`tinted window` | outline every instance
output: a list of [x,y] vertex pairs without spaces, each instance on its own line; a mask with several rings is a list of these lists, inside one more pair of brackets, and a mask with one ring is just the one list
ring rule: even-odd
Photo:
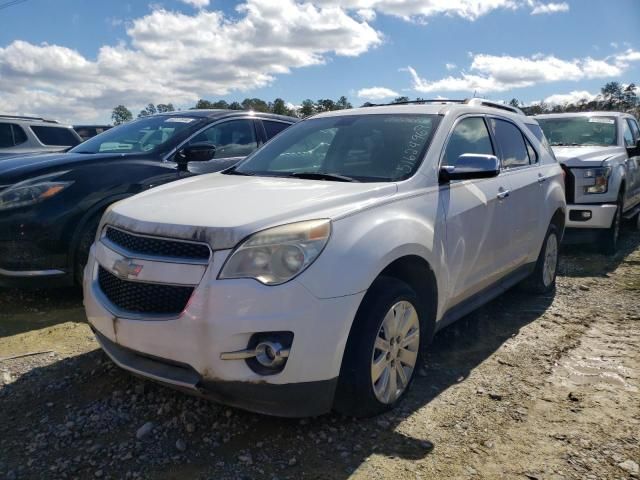
[[540,126],[536,124],[530,124],[526,123],[527,127],[530,131],[538,140],[549,154],[555,159],[555,155],[549,143],[545,134]]
[[466,118],[457,123],[453,130],[444,154],[443,165],[455,166],[460,155],[469,153],[495,155],[488,130],[483,119],[474,117],[475,118]]
[[253,120],[234,120],[212,126],[195,136],[189,143],[208,142],[214,144],[216,148],[215,158],[225,158],[247,156],[257,148],[257,142]]
[[631,130],[629,125],[628,122],[623,122],[623,134],[625,146],[630,147],[635,145],[634,137]]
[[14,124],[12,126],[13,130],[14,140],[15,145],[19,145],[26,142],[27,140],[27,136],[22,127],[18,125]]
[[262,120],[266,133],[268,139],[270,139],[285,129],[290,126],[290,124],[279,122]]
[[43,145],[60,146],[74,146],[80,143],[78,139],[73,135],[70,129],[58,127],[42,126],[30,126],[31,129]]
[[490,123],[498,146],[502,167],[506,169],[529,165],[529,155],[525,144],[523,135],[519,129],[511,123],[506,121],[495,119],[490,119]]
[[245,162],[239,165],[234,171],[269,176],[286,176],[297,173],[335,174],[350,177],[360,181],[394,181],[407,178],[413,174],[421,163],[430,139],[438,121],[437,115],[372,114],[336,116],[312,119],[292,125],[268,143]]
[[0,123],[0,148],[6,148],[13,147],[14,145],[13,135],[12,131],[11,124],[4,123]]
[[530,163],[533,164],[538,162],[538,157],[537,153],[534,148],[529,141],[528,141],[525,136],[525,141],[529,158]]
[[628,122],[633,134],[636,141],[640,139],[640,129],[638,126],[637,122],[633,119],[627,119],[627,123]]

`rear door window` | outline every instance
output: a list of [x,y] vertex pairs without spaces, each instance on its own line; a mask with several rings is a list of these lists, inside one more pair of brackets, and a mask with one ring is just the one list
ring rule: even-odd
[[13,138],[12,128],[11,124],[5,123],[0,123],[0,148],[9,148],[15,146]]
[[80,142],[70,129],[61,127],[45,126],[30,126],[31,129],[42,144],[52,146],[77,146]]
[[530,165],[529,155],[522,132],[512,123],[502,120],[491,118],[490,122],[497,144],[502,166],[505,169],[515,168]]
[[640,130],[637,123],[634,119],[627,119],[627,122],[632,132],[634,138],[636,142],[640,139]]
[[495,155],[488,129],[483,118],[479,117],[470,117],[463,119],[457,123],[452,132],[443,156],[443,165],[451,166],[455,166],[459,157],[464,154],[480,154]]
[[540,142],[545,150],[555,159],[555,155],[552,149],[544,132],[540,126],[536,124],[531,124],[527,123],[526,125],[529,130]]
[[272,138],[290,126],[290,124],[281,122],[262,120],[263,125],[268,139]]
[[635,143],[633,134],[631,130],[631,128],[628,122],[623,122],[623,134],[624,142],[626,147],[631,147],[635,146]]

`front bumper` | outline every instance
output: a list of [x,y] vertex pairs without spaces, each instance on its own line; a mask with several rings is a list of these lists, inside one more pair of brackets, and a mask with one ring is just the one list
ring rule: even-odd
[[[567,205],[566,224],[566,228],[597,229],[606,229],[611,227],[617,208],[617,204],[572,204]],[[582,212],[588,212],[588,218],[582,218]]]
[[[138,314],[128,315],[113,308],[100,290],[97,280],[98,263],[114,260],[114,252],[104,253],[105,246],[99,241],[92,247],[85,273],[84,294],[87,317],[103,348],[118,365],[136,374],[231,405],[257,412],[282,416],[312,416],[330,411],[344,349],[351,325],[364,293],[329,299],[318,299],[296,280],[277,286],[266,286],[250,279],[218,280],[217,275],[230,251],[216,251],[183,312],[175,318],[163,319]],[[253,333],[285,331],[294,333],[290,353],[283,371],[272,375],[261,375],[253,371],[244,360],[220,360],[221,353],[245,349]],[[155,272],[160,272],[162,262],[154,262]]]

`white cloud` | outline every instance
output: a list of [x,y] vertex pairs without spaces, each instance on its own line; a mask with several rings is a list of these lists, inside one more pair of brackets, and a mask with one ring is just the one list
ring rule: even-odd
[[195,8],[201,9],[209,6],[210,0],[180,0],[184,3],[190,5]]
[[585,90],[581,91],[572,91],[566,94],[555,94],[548,97],[544,99],[545,103],[553,105],[562,105],[568,103],[575,104],[584,99],[591,101],[595,99],[598,96]]
[[576,81],[587,79],[619,77],[628,67],[630,62],[640,61],[640,52],[628,50],[621,54],[605,59],[595,59],[588,57],[582,59],[564,60],[551,55],[536,54],[530,57],[520,57],[479,54],[472,55],[472,62],[469,69],[471,73],[464,72],[459,76],[450,76],[437,80],[429,80],[421,77],[413,67],[402,69],[410,73],[414,90],[423,93],[453,91],[460,91],[485,93],[505,91],[510,89],[528,87],[542,83],[562,81]]
[[357,95],[360,98],[371,100],[380,100],[388,98],[398,97],[399,95],[397,92],[391,89],[383,87],[371,87],[369,88],[365,88],[358,90]]
[[547,3],[531,2],[532,9],[531,11],[531,15],[550,14],[564,12],[568,12],[570,8],[567,2],[555,3]]
[[456,64],[450,63],[446,63],[445,66],[447,70],[452,70],[456,68]]
[[175,104],[190,104],[202,97],[258,88],[270,84],[276,75],[289,73],[292,69],[324,63],[329,55],[357,56],[382,43],[382,35],[365,22],[357,20],[342,8],[335,6],[316,6],[291,0],[248,0],[237,8],[237,15],[230,17],[218,11],[201,10],[191,15],[160,9],[127,24],[128,42],[100,48],[96,59],[87,58],[75,50],[61,46],[45,44],[35,45],[18,39],[0,50],[0,111],[13,113],[42,114],[75,121],[106,117],[115,105],[124,104],[135,111],[148,102],[171,102]]
[[351,9],[371,9],[383,14],[396,16],[409,21],[423,21],[430,17],[438,15],[457,16],[469,20],[474,20],[497,9],[516,9],[523,3],[519,0],[314,0],[319,4],[326,4]]

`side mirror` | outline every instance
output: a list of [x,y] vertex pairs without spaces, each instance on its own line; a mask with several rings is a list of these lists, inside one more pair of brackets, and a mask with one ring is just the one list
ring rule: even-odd
[[178,165],[178,170],[186,171],[189,163],[192,162],[199,162],[211,160],[215,157],[216,150],[216,146],[211,143],[205,142],[198,142],[186,146],[180,150],[175,155],[174,160]]
[[458,158],[455,166],[444,165],[440,168],[439,179],[441,183],[446,183],[453,180],[478,179],[496,177],[500,172],[500,162],[496,156],[483,154],[461,154]]

